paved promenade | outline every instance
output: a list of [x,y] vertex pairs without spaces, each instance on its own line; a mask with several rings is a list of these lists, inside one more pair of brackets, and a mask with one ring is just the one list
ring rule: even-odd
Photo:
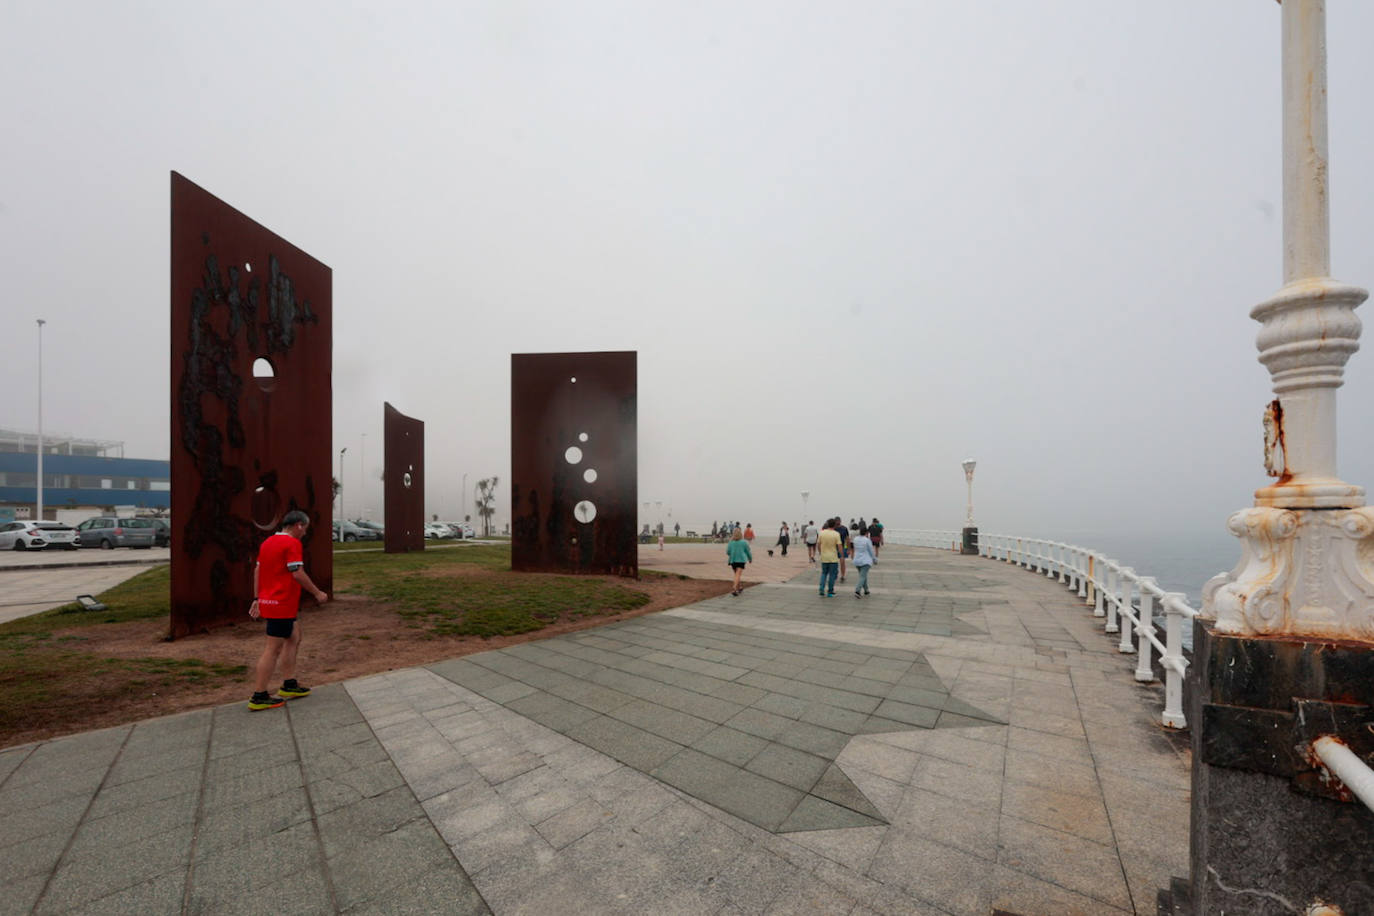
[[1122,657],[1067,588],[992,560],[890,545],[871,579],[873,596],[819,598],[809,569],[790,581],[562,637],[329,686],[284,708],[251,714],[240,704],[0,751],[0,913],[656,913],[1017,914],[1026,915],[1155,913],[1155,891],[1187,868],[1188,760],[1183,741],[1156,728],[1157,692],[1132,682],[1133,656]]

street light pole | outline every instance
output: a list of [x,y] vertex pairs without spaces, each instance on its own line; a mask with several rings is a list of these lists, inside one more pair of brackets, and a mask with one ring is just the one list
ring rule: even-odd
[[[365,463],[365,455],[366,433],[361,433],[360,457],[360,497],[362,497],[365,503],[366,498],[365,489],[366,482]],[[360,518],[364,517],[365,513],[360,511]]]
[[[344,456],[347,450],[347,446],[340,449],[339,495],[339,519],[342,523],[344,517],[343,488],[344,466]],[[341,527],[340,532],[343,532]]]
[[36,497],[37,521],[42,521],[44,508],[43,495],[43,454],[44,450],[43,439],[43,411],[42,392],[43,380],[42,357],[42,329],[46,322],[42,319],[37,319],[38,333],[38,421]]
[[961,553],[966,554],[978,554],[977,537],[977,529],[974,522],[973,512],[972,485],[976,461],[969,457],[962,462],[962,467],[965,473],[968,489],[968,498],[966,522],[963,532]]
[[802,520],[802,524],[806,525],[807,506],[807,502],[810,494],[810,490],[803,490],[801,493],[803,503]]

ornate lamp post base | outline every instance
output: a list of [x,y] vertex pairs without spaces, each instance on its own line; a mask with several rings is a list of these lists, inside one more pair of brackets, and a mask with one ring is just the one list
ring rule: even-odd
[[1233,571],[1214,577],[1204,588],[1203,616],[1215,619],[1215,629],[1221,633],[1263,635],[1284,634],[1329,639],[1374,641],[1374,507],[1339,510],[1303,510],[1256,507],[1235,512],[1228,521],[1228,529],[1242,541],[1242,558]]

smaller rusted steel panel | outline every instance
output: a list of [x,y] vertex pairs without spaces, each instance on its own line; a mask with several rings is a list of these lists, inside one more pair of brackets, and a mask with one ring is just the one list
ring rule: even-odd
[[633,351],[512,355],[512,471],[511,475],[512,569],[527,571],[550,571],[638,575],[638,557],[635,530],[637,495],[637,354]]
[[388,403],[384,403],[384,471],[385,552],[397,553],[424,549],[424,423],[401,413]]
[[[332,273],[330,268],[175,172],[171,173],[170,408],[172,537],[170,635],[176,637],[232,622],[246,622],[253,595],[253,568],[260,542],[277,530],[286,511],[303,509],[312,522],[304,542],[305,568],[319,588],[332,593],[331,488],[332,417],[331,412]],[[253,365],[261,357],[272,364],[272,378],[256,379]]]

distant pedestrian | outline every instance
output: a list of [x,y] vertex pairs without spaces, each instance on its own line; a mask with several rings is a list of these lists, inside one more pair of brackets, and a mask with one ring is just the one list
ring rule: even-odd
[[883,542],[883,526],[875,516],[869,526],[869,537],[873,544],[875,558],[877,557]]
[[731,595],[738,596],[742,591],[742,577],[746,564],[752,561],[752,553],[750,545],[740,528],[736,527],[733,531],[731,538],[727,545],[727,560],[733,570],[734,580]]
[[846,561],[849,555],[849,529],[842,524],[840,517],[836,516],[834,520],[835,528],[841,539],[841,547],[839,565],[839,580],[844,583],[846,576]]
[[[249,710],[255,711],[282,706],[287,700],[307,696],[311,688],[300,685],[294,676],[301,634],[297,621],[302,589],[306,589],[323,605],[330,597],[315,585],[304,569],[301,540],[309,528],[309,519],[305,512],[293,509],[283,517],[281,529],[262,543],[253,573],[255,598],[249,610],[250,618],[266,620],[266,641],[255,672],[254,692],[248,704]],[[267,689],[273,673],[279,663],[284,680],[277,696],[270,696]]]
[[816,546],[821,566],[819,585],[819,594],[824,597],[834,597],[835,582],[839,567],[841,541],[833,519],[829,519],[819,533]]
[[819,533],[815,526],[814,520],[810,520],[804,530],[804,538],[808,551],[809,562],[816,563],[818,537]]
[[680,523],[675,523],[674,529],[675,537],[680,537],[680,532],[681,528]]
[[790,530],[786,521],[782,522],[777,545],[781,547],[781,556],[786,557],[789,544],[790,544]]
[[743,534],[744,539],[749,542],[752,543],[755,537],[755,533],[752,527],[752,523],[748,523],[745,528]]
[[855,591],[855,598],[869,595],[868,577],[871,567],[877,562],[868,528],[862,525],[851,542],[855,568],[858,572],[858,580]]

